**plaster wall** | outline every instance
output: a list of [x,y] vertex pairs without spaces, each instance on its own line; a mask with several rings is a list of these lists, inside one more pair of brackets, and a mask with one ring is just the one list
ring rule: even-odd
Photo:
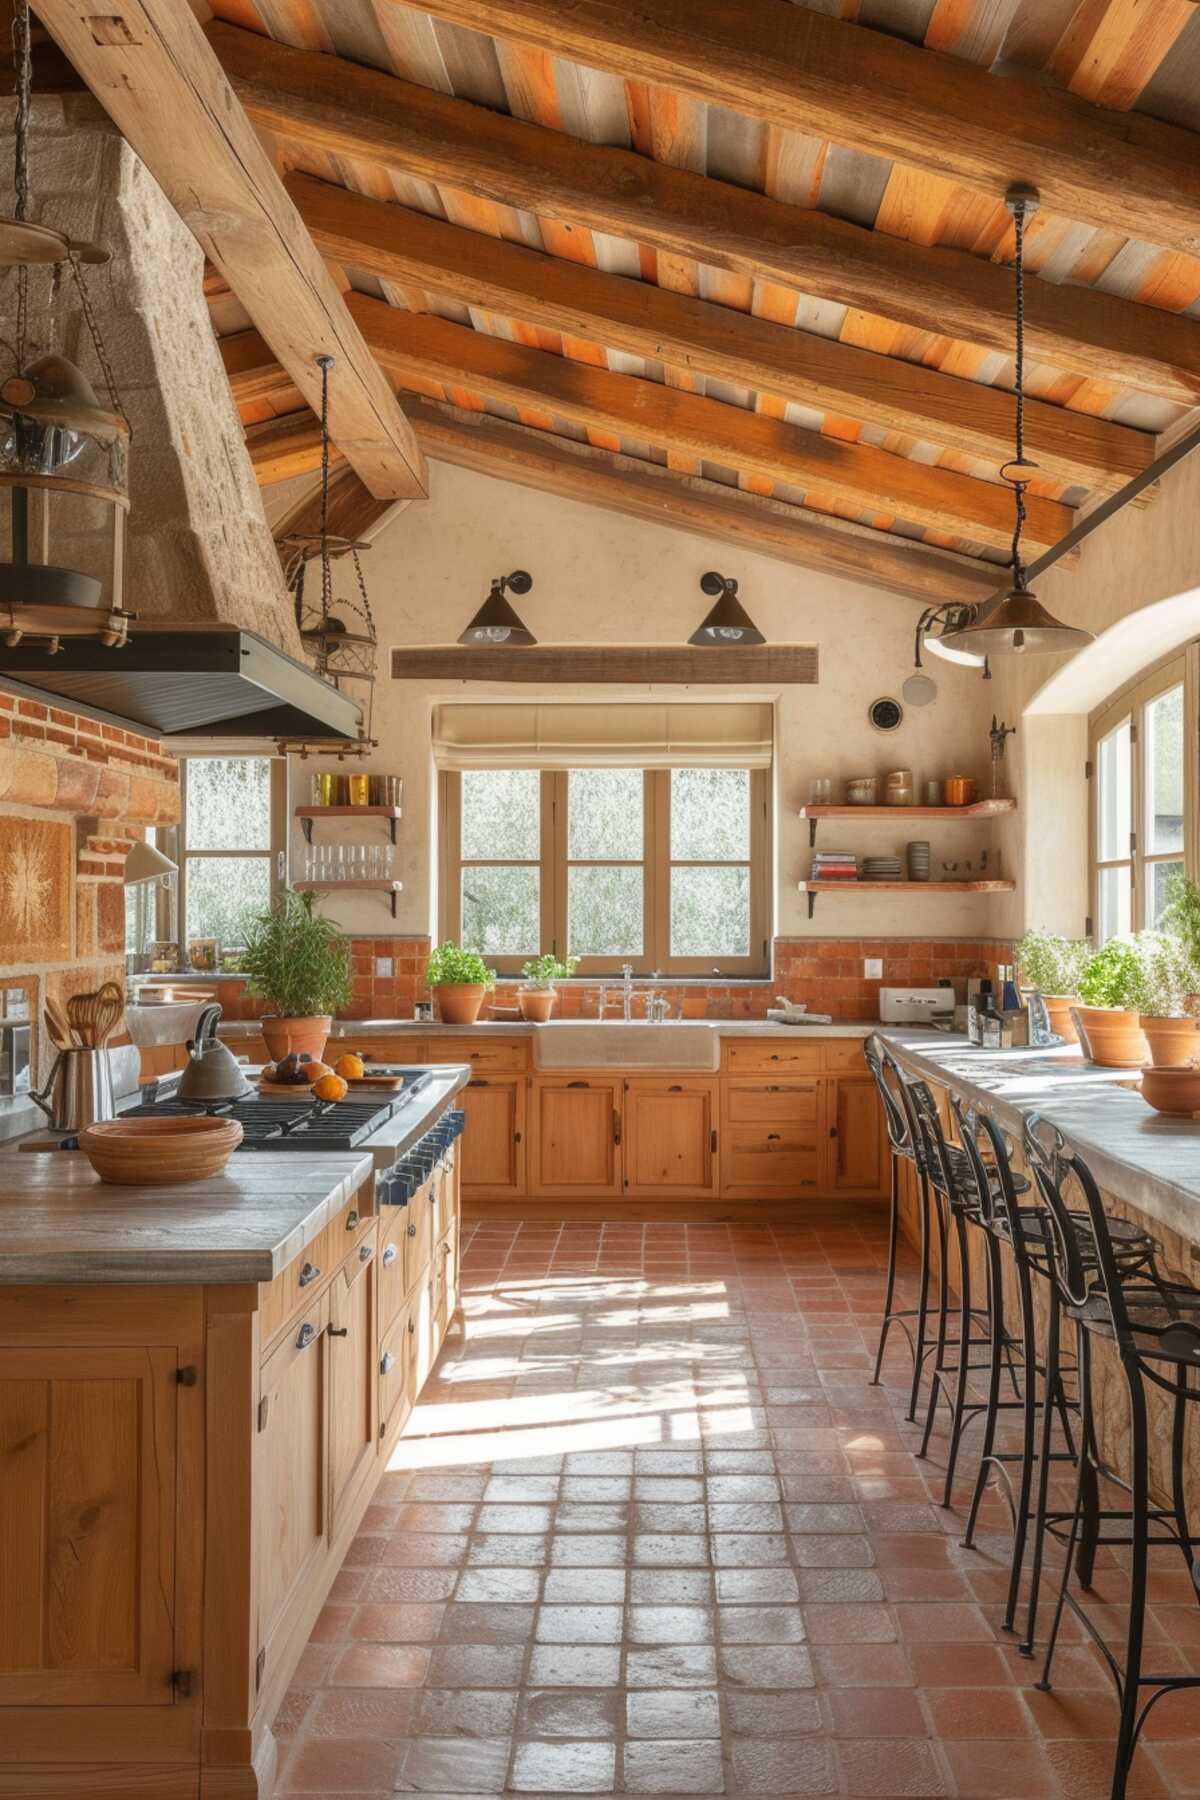
[[[517,606],[541,644],[679,644],[710,606],[697,585],[707,568],[737,576],[744,603],[771,642],[816,642],[820,652],[820,683],[769,692],[776,703],[776,913],[772,930],[788,938],[980,937],[988,901],[980,896],[821,896],[813,922],[795,884],[809,872],[808,825],[796,817],[812,776],[831,775],[839,798],[846,777],[908,766],[919,780],[956,773],[987,775],[990,693],[972,673],[944,665],[930,669],[940,692],[925,709],[908,709],[899,731],[883,737],[867,724],[867,705],[882,695],[897,696],[912,666],[916,602],[659,526],[625,518],[434,462],[428,502],[405,511],[382,532],[364,562],[381,645],[373,721],[379,748],[367,767],[404,776],[404,816],[398,839],[398,874],[405,884],[394,926],[378,898],[328,899],[324,909],[355,933],[435,932],[435,783],[430,744],[431,711],[440,699],[592,698],[733,697],[729,690],[597,687],[541,690],[527,685],[395,683],[389,673],[392,646],[451,644],[486,595],[490,578],[520,567],[531,571],[535,587]],[[818,845],[901,854],[908,837],[929,836],[937,872],[944,857],[977,858],[995,828],[908,826],[899,820],[826,824]],[[296,799],[309,799],[310,771],[327,765],[310,760],[291,769]]]

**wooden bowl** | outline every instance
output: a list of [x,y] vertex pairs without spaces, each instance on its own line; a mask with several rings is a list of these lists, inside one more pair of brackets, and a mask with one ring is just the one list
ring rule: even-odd
[[243,1138],[243,1128],[237,1120],[203,1116],[176,1116],[160,1118],[117,1119],[92,1125],[80,1134],[78,1146],[102,1181],[124,1185],[166,1186],[198,1181],[219,1174]]

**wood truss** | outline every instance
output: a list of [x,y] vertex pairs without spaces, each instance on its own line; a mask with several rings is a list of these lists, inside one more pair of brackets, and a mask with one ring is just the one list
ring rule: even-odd
[[[381,438],[417,477],[421,454],[930,600],[981,598],[1004,578],[1012,500],[998,473],[1012,448],[1012,233],[1002,194],[1014,178],[1034,182],[1043,200],[1027,238],[1028,448],[1040,471],[1029,493],[1029,544],[1047,549],[1068,534],[1079,507],[1104,499],[1143,470],[1200,399],[1200,20],[1190,0],[1161,0],[1149,16],[1131,0],[891,1],[888,33],[816,10],[816,0],[571,0],[216,0],[194,86],[233,110],[222,134],[212,103],[165,122],[164,106],[201,37],[163,28],[167,0],[135,0],[146,43],[98,45],[63,0],[40,8],[51,31],[194,223],[219,274],[208,283],[213,318],[260,482],[312,471],[319,447],[307,361],[315,295],[352,344],[364,402],[402,390],[405,428],[364,438],[342,418],[338,508],[363,531],[416,486],[384,488],[372,459]],[[237,165],[252,170],[253,232],[219,232],[208,214],[232,206]],[[206,130],[216,171],[203,191],[182,189]],[[303,307],[280,274],[292,249]]]

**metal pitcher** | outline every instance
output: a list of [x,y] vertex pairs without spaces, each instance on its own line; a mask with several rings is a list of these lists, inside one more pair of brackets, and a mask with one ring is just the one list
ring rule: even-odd
[[108,1051],[103,1048],[72,1048],[59,1050],[45,1086],[41,1091],[31,1091],[31,1097],[45,1114],[55,1133],[76,1135],[92,1124],[112,1119],[115,1111],[111,1065]]

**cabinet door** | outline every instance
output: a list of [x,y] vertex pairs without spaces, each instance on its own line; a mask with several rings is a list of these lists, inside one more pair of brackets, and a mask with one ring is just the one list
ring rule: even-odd
[[473,1078],[457,1099],[466,1116],[461,1155],[461,1176],[464,1194],[478,1198],[519,1196],[525,1192],[525,1150],[524,1139],[526,1078],[522,1076]]
[[173,1699],[175,1575],[177,1356],[172,1348],[91,1348],[0,1350],[0,1704],[24,1706],[166,1705]]
[[415,1320],[412,1307],[404,1306],[380,1343],[378,1392],[379,1406],[379,1439],[389,1443],[411,1409],[413,1385],[412,1370],[415,1359]]
[[716,1192],[717,1138],[715,1123],[715,1082],[633,1078],[624,1082],[624,1192],[631,1197],[639,1195],[708,1195]]
[[410,1223],[409,1208],[405,1206],[385,1206],[381,1209],[378,1258],[377,1299],[381,1332],[386,1333],[402,1305],[408,1286],[406,1271],[406,1250]]
[[341,1503],[375,1453],[376,1373],[378,1358],[376,1321],[375,1244],[373,1236],[364,1239],[335,1275],[330,1293],[329,1346],[330,1536],[339,1530]]
[[738,1078],[725,1081],[721,1174],[721,1192],[733,1198],[809,1198],[818,1191],[823,1123],[823,1085],[820,1080],[764,1081]]
[[619,1079],[578,1078],[570,1080],[538,1080],[533,1091],[531,1194],[547,1196],[616,1195],[620,1193],[621,1084]]
[[842,1076],[827,1080],[827,1168],[823,1183],[828,1192],[877,1196],[886,1193],[888,1182],[887,1154],[878,1094],[872,1077]]
[[261,1366],[259,1426],[255,1462],[256,1618],[258,1651],[265,1652],[275,1627],[295,1593],[324,1555],[328,1520],[327,1388],[328,1374],[328,1292],[296,1321]]

